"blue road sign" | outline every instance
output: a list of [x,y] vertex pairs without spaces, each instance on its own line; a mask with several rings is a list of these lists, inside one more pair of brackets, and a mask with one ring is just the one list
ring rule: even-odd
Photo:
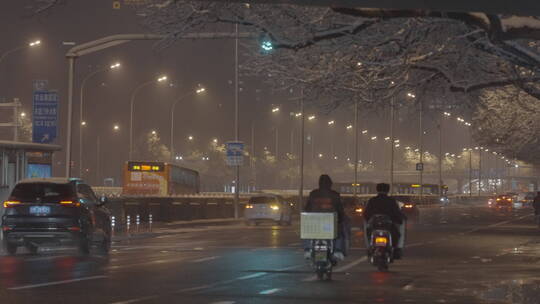
[[58,93],[53,91],[34,91],[33,100],[33,133],[32,131],[33,142],[40,143],[51,143],[56,139],[57,135],[58,101]]
[[226,144],[226,148],[227,164],[230,166],[241,166],[243,165],[244,143],[242,142],[227,142]]

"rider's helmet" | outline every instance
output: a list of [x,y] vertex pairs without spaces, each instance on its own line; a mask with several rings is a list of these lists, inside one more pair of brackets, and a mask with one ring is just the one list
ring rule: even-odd
[[390,190],[390,185],[386,183],[380,183],[376,185],[376,189],[378,193],[388,193]]

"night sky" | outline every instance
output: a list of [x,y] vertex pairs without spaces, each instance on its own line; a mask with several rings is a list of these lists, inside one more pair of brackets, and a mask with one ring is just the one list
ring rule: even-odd
[[[137,85],[166,74],[175,86],[152,85],[142,89],[136,98],[134,127],[135,139],[146,131],[157,130],[164,144],[169,145],[170,107],[177,97],[201,84],[207,89],[207,94],[187,99],[178,106],[176,113],[175,149],[180,153],[187,151],[187,135],[195,135],[194,145],[202,149],[216,136],[221,142],[234,139],[234,40],[216,40],[212,41],[182,41],[164,49],[157,49],[155,42],[133,42],[83,57],[77,60],[74,96],[74,130],[73,160],[78,160],[79,89],[81,81],[88,73],[117,61],[122,63],[121,69],[97,75],[87,82],[84,98],[87,126],[85,130],[85,169],[94,170],[96,159],[96,137],[100,135],[103,151],[103,175],[120,178],[121,164],[127,159],[129,136],[129,104],[131,92]],[[24,111],[31,112],[32,100],[32,81],[36,79],[48,79],[50,89],[58,90],[60,95],[60,119],[58,144],[65,146],[67,89],[67,61],[64,56],[70,46],[64,46],[63,42],[81,43],[114,34],[148,32],[130,6],[114,10],[110,1],[69,1],[40,16],[30,16],[24,1],[3,1],[0,5],[0,25],[3,30],[0,53],[40,38],[43,44],[38,48],[24,50],[9,55],[0,65],[0,99],[8,101],[17,96],[22,102]],[[290,134],[300,124],[289,115],[299,110],[296,103],[290,101],[298,92],[275,92],[263,83],[262,79],[241,79],[241,110],[241,140],[250,143],[251,123],[255,124],[257,154],[265,148],[274,149],[275,124],[280,124],[280,152],[290,151]],[[307,134],[315,133],[319,138],[315,146],[316,153],[330,153],[330,139],[334,138],[336,155],[343,159],[351,155],[352,147],[346,142],[353,138],[345,133],[345,126],[354,121],[350,109],[339,109],[333,113],[326,114],[308,106],[306,112],[316,114],[318,122],[307,125]],[[389,135],[388,124],[382,123],[389,113],[368,113],[361,110],[361,128],[369,128],[381,138]],[[416,137],[416,122],[410,118],[397,117],[400,124],[397,137],[407,139],[412,146]],[[60,176],[63,172],[64,153],[60,152],[55,155],[54,174]],[[449,151],[454,152],[465,145],[457,143],[448,143]],[[275,105],[281,105],[280,115],[272,115],[271,108]],[[336,119],[335,130],[328,129],[327,120]],[[111,130],[116,122],[120,125],[121,131],[116,133]],[[427,145],[436,144],[436,140],[427,138]],[[426,129],[435,124],[427,119]],[[12,139],[4,130],[5,139]],[[226,31],[226,26],[220,29]]]

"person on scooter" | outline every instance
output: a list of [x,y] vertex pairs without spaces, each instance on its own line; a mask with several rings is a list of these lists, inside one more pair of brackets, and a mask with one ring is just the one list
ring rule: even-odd
[[390,189],[390,185],[385,183],[378,183],[376,187],[378,195],[370,199],[367,204],[364,214],[365,223],[368,223],[372,216],[379,214],[380,215],[387,215],[391,219],[393,224],[391,230],[393,247],[395,248],[394,254],[396,259],[401,258],[402,253],[401,248],[398,248],[400,233],[396,225],[401,225],[406,216],[401,211],[397,202],[393,197],[388,196]]
[[[332,189],[332,181],[329,175],[324,174],[319,177],[319,188],[311,191],[304,210],[306,212],[336,212],[338,219],[338,239],[336,240],[334,256],[336,259],[343,260],[346,253],[346,248],[345,241],[347,228],[343,227],[346,218],[343,205],[342,204],[340,194]],[[305,247],[305,258],[310,258],[309,252],[310,248]]]

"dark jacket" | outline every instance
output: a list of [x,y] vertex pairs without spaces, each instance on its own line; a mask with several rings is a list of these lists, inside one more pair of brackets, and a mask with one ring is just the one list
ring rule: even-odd
[[344,210],[339,193],[330,189],[321,188],[311,191],[304,210],[307,212],[336,212],[338,216],[338,223],[342,223],[344,218]]
[[367,223],[371,217],[376,214],[381,214],[388,215],[394,223],[401,224],[403,223],[403,215],[396,200],[386,194],[379,193],[376,197],[374,197],[369,200],[364,213],[364,217]]
[[537,195],[534,199],[533,203],[533,207],[535,211],[535,214],[538,215],[540,214],[540,195]]

